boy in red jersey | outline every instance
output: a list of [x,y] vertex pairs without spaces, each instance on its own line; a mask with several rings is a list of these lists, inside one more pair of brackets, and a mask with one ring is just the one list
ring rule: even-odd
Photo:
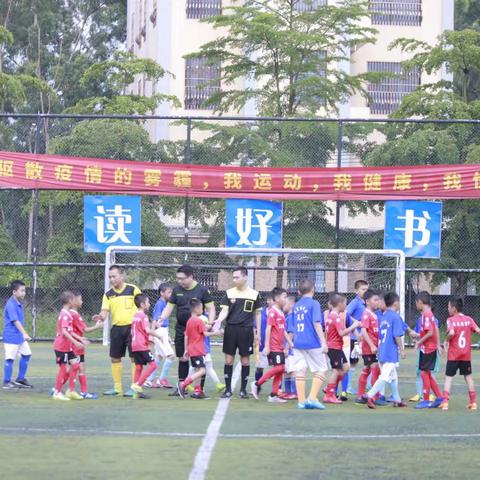
[[[287,301],[287,292],[284,288],[275,287],[272,292],[273,305],[268,312],[265,339],[265,346],[262,354],[268,357],[269,364],[273,367],[258,380],[252,384],[251,393],[255,399],[259,400],[258,388],[268,380],[273,377],[272,390],[268,398],[268,402],[273,403],[284,403],[288,401],[278,396],[279,389],[285,370],[285,357],[288,353],[289,349],[294,346],[286,330],[286,320],[283,310]],[[287,347],[285,348],[285,342],[287,342]]]
[[[190,302],[190,306],[191,316],[187,322],[186,326],[184,342],[185,342],[184,355],[180,361],[187,361],[190,357],[191,364],[194,369],[194,373],[183,381],[177,383],[178,394],[181,398],[185,398],[187,394],[186,388],[193,383],[201,379],[206,373],[205,360],[204,358],[206,354],[205,339],[206,336],[221,335],[220,331],[208,331],[208,327],[202,318],[204,307],[202,301],[194,297]],[[204,392],[196,388],[197,394]]]
[[149,335],[159,338],[161,338],[160,334],[151,328],[147,313],[150,307],[150,302],[148,296],[144,293],[135,295],[134,299],[135,305],[138,309],[132,320],[131,331],[131,342],[132,350],[135,366],[134,382],[130,388],[135,392],[133,398],[147,398],[143,393],[142,386],[151,374],[156,368],[154,356],[150,350],[149,343]]
[[476,395],[472,374],[471,357],[471,332],[480,333],[480,329],[476,324],[472,318],[463,314],[464,303],[462,297],[454,296],[449,299],[448,309],[450,316],[447,320],[447,334],[444,345],[448,353],[446,369],[446,375],[443,394],[444,399],[441,405],[442,410],[448,410],[448,405],[452,381],[458,370],[462,376],[463,375],[469,391],[469,402],[466,409],[473,410],[477,410]]
[[346,328],[346,323],[345,312],[347,304],[346,296],[335,293],[330,296],[329,303],[331,310],[329,311],[325,321],[325,333],[328,349],[328,355],[332,369],[332,373],[328,384],[326,388],[326,394],[323,400],[324,403],[338,404],[344,403],[336,397],[336,393],[338,385],[349,370],[349,364],[347,359],[343,350],[344,338],[356,329],[360,324],[355,320],[350,327]]
[[[69,291],[64,291],[61,297],[63,307],[59,315],[57,326],[57,332],[53,343],[58,369],[54,390],[52,397],[55,400],[82,400],[83,398],[74,390],[76,377],[80,368],[79,359],[73,351],[73,345],[77,348],[82,348],[83,344],[73,336],[72,315],[70,309],[72,308],[74,297],[73,293]],[[62,392],[62,388],[68,379],[69,387],[65,395]],[[66,370],[68,365],[70,365],[70,369]]]
[[[357,404],[366,404],[367,400],[365,395],[368,378],[371,373],[371,384],[374,385],[380,374],[380,369],[377,358],[378,344],[378,320],[377,316],[374,312],[378,310],[380,302],[380,298],[378,293],[372,290],[367,290],[363,296],[366,306],[361,318],[362,357],[364,362],[364,366],[359,377],[358,394],[356,401]],[[377,400],[378,403],[383,405],[385,403]]]
[[[435,379],[432,375],[440,348],[438,328],[434,319],[433,313],[431,309],[431,296],[427,291],[421,291],[416,298],[416,309],[422,313],[420,338],[416,340],[415,347],[420,349],[419,368],[420,367],[423,386],[423,401],[419,402],[415,407],[416,409],[437,408],[443,401],[439,387]],[[431,389],[437,398],[432,402],[430,400],[430,391]]]
[[97,399],[97,394],[88,392],[86,371],[85,366],[85,345],[88,345],[88,340],[84,337],[85,333],[90,333],[103,327],[103,323],[100,319],[94,326],[88,327],[79,312],[83,304],[83,301],[81,292],[77,290],[73,290],[72,292],[74,296],[71,309],[73,331],[72,336],[79,341],[82,342],[82,346],[79,348],[73,345],[73,352],[80,360],[80,368],[78,378],[80,386],[80,395],[85,399]]

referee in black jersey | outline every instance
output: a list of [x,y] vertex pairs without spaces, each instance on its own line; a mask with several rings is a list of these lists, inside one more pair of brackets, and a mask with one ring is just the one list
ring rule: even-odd
[[232,394],[232,380],[234,360],[237,350],[240,356],[241,366],[241,380],[240,397],[244,399],[250,398],[246,390],[250,371],[250,356],[254,351],[254,328],[260,320],[261,310],[261,305],[259,293],[248,286],[248,270],[244,267],[237,267],[233,272],[233,288],[226,291],[221,304],[222,309],[216,323],[225,322],[225,327],[223,343],[223,351],[225,355],[225,363],[224,370],[226,389],[221,398],[230,398]]

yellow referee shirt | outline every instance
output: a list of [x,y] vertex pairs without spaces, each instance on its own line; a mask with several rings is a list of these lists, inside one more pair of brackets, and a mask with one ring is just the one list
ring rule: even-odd
[[133,317],[137,310],[134,301],[134,297],[142,292],[140,290],[137,286],[130,284],[125,284],[123,290],[118,290],[113,287],[105,293],[103,297],[101,310],[106,310],[110,312],[112,326],[126,326],[131,325]]

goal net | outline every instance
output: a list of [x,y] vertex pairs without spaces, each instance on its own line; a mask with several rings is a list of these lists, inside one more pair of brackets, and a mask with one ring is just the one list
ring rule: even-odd
[[[209,288],[215,303],[218,307],[224,291],[232,287],[231,280],[231,273],[234,267],[241,265],[249,270],[249,284],[264,295],[277,285],[286,288],[289,293],[296,294],[299,282],[307,277],[314,282],[317,298],[325,309],[329,292],[335,291],[346,294],[349,301],[354,297],[354,285],[357,280],[367,280],[371,287],[382,292],[395,291],[399,294],[401,301],[401,313],[404,317],[405,277],[405,257],[403,252],[398,250],[304,249],[254,249],[245,249],[194,247],[109,247],[106,252],[105,271],[105,289],[109,289],[108,280],[108,272],[111,265],[116,264],[126,268],[127,282],[136,284],[140,289],[148,294],[153,304],[157,297],[157,287],[164,282],[175,283],[175,273],[177,268],[185,263],[194,267],[196,280]],[[106,345],[109,341],[109,322],[105,322],[103,340]]]

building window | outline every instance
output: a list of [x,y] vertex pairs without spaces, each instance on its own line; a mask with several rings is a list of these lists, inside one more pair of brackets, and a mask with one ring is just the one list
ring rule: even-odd
[[298,2],[294,4],[294,9],[297,11],[303,12],[308,11],[312,11],[320,7],[326,6],[327,4],[327,0],[298,0]]
[[420,84],[420,73],[417,67],[409,71],[405,71],[400,63],[394,62],[368,62],[368,72],[376,72],[387,73],[392,76],[386,77],[378,83],[370,83],[368,86],[368,92],[370,96],[369,107],[372,114],[382,114],[386,115],[395,111],[399,106],[404,96],[414,91]]
[[287,289],[290,291],[297,291],[300,282],[305,279],[309,279],[314,283],[316,292],[326,292],[325,277],[325,266],[319,263],[314,259],[306,255],[300,254],[290,254],[288,260]]
[[369,5],[369,9],[371,14],[372,24],[377,25],[393,25],[416,26],[420,26],[422,22],[422,0],[389,0],[385,1],[377,0],[370,0]]
[[185,80],[185,109],[215,109],[213,105],[207,107],[203,106],[204,102],[216,93],[220,91],[220,64],[209,65],[206,58],[202,57],[195,57],[186,59]]
[[222,0],[187,0],[187,4],[186,13],[188,19],[198,19],[205,18],[221,14],[222,8]]

